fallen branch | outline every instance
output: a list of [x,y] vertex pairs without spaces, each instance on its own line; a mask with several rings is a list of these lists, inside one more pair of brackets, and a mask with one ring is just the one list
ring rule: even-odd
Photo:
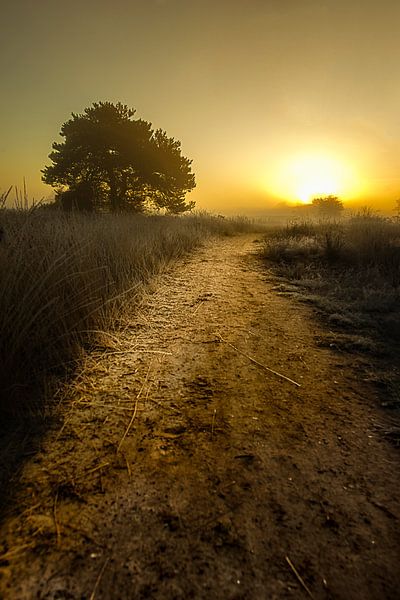
[[218,338],[239,353],[258,366],[280,378],[281,378],[289,382],[298,387],[301,387],[301,384],[274,370],[261,363],[235,346],[218,334]]

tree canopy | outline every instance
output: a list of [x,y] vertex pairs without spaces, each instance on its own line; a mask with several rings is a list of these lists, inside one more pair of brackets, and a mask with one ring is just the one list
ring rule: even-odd
[[141,212],[147,207],[164,208],[169,212],[178,213],[193,208],[194,202],[186,202],[185,197],[195,186],[195,177],[191,170],[192,161],[182,155],[180,142],[170,137],[161,129],[153,130],[151,123],[134,117],[136,111],[120,103],[99,102],[84,110],[82,114],[72,114],[72,118],[62,125],[60,134],[64,139],[63,143],[54,142],[49,157],[53,163],[42,170],[42,180],[55,188],[58,199],[64,208],[75,208],[88,210],[105,209],[116,211],[130,210]]
[[343,203],[337,196],[331,195],[321,197],[317,197],[312,200],[312,206],[318,209],[318,210],[323,217],[332,217],[339,216],[344,209]]

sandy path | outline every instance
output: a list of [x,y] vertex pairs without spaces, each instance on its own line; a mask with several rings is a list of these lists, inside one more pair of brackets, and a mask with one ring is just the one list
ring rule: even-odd
[[[171,599],[202,598],[235,599],[337,598],[344,599],[394,599],[400,596],[399,474],[397,453],[379,433],[379,414],[370,390],[358,380],[354,359],[317,346],[317,338],[323,335],[308,309],[276,294],[273,282],[254,255],[254,235],[220,240],[194,254],[157,281],[153,292],[108,352],[93,356],[70,389],[62,426],[50,431],[36,457],[25,466],[17,508],[2,526],[3,552],[0,589],[4,598],[87,599]],[[248,356],[301,384],[301,388],[255,365]]]

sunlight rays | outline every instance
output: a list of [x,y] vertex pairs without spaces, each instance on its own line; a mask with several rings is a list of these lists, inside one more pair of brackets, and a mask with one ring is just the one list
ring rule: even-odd
[[360,184],[353,166],[340,159],[333,156],[314,153],[294,155],[278,163],[273,174],[266,183],[266,187],[276,195],[292,202],[310,203],[312,199],[319,196],[336,195],[345,200],[360,192]]

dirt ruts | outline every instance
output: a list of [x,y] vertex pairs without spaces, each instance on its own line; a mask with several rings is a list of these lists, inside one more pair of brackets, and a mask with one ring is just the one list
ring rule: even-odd
[[119,334],[104,334],[104,344],[89,356],[60,402],[61,419],[43,439],[40,451],[25,464],[14,506],[2,526],[0,597],[7,599],[256,599],[314,598],[319,599],[398,599],[400,592],[399,480],[398,453],[381,434],[382,417],[372,390],[363,381],[362,362],[352,355],[338,354],[317,344],[325,333],[312,317],[312,310],[276,293],[274,279],[257,256],[255,236],[246,235],[214,241],[177,264],[154,282],[140,309],[125,316]]

